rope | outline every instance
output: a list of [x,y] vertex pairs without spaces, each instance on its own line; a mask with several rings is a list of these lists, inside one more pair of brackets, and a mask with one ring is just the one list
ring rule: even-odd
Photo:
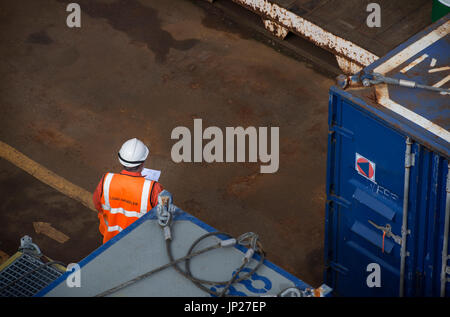
[[[193,250],[198,243],[206,238],[210,236],[217,235],[229,235],[225,233],[221,232],[212,232],[204,235],[197,239],[191,246],[186,256],[190,257],[185,261],[186,271],[184,271],[177,265],[173,266],[178,272],[187,278],[202,290],[214,296],[224,296],[224,292],[220,293],[211,290],[202,284],[217,285],[225,285],[225,292],[233,282],[234,283],[247,279],[257,271],[263,263],[264,259],[264,254],[259,243],[258,251],[261,255],[258,264],[249,272],[238,279],[235,279],[249,261],[247,259],[234,275],[231,280],[225,281],[213,281],[205,280],[194,277],[190,269],[190,262],[189,260],[193,257],[188,256],[193,253]],[[170,242],[166,240],[166,247],[169,259],[173,259]]]

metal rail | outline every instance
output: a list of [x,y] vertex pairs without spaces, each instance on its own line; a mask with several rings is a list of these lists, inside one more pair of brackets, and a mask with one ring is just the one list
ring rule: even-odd
[[408,209],[409,197],[410,169],[412,165],[411,146],[412,142],[409,136],[406,140],[405,163],[404,190],[403,207],[403,213],[401,233],[401,250],[400,255],[401,259],[400,270],[400,283],[399,296],[402,297],[404,296],[404,282],[405,264],[407,253],[406,249],[407,235],[409,231],[407,227],[408,225]]

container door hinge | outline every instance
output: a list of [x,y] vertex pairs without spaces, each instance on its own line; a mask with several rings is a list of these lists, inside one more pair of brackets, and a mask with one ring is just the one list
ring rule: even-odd
[[405,167],[409,168],[410,167],[415,166],[415,153],[407,153],[406,156],[405,163]]
[[349,208],[351,206],[351,202],[343,198],[343,197],[331,194],[330,196],[329,194],[329,200],[336,203],[337,204],[345,208]]
[[345,267],[340,264],[332,261],[329,263],[329,267],[333,270],[344,275],[347,275],[349,271],[348,268]]
[[350,130],[343,127],[341,127],[337,125],[334,125],[330,128],[329,133],[337,133],[340,135],[349,139],[353,139],[354,137],[354,133]]

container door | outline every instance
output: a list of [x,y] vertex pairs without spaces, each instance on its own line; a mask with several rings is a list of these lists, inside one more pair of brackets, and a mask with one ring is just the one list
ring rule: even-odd
[[[415,161],[414,166],[411,171],[411,185],[409,193],[410,201],[408,215],[410,214],[408,228],[412,233],[408,236],[407,246],[409,253],[406,263],[410,273],[405,277],[405,296],[440,296],[441,291],[442,253],[444,248],[445,216],[449,162],[442,156],[416,143],[414,147]],[[446,283],[446,296],[450,297],[450,283]],[[445,254],[449,253],[447,249]]]
[[328,159],[327,192],[326,250],[327,266],[325,277],[327,283],[332,286],[338,296],[399,296],[400,246],[402,219],[403,185],[404,179],[405,137],[386,126],[363,110],[340,96],[332,94],[330,98],[329,125],[330,129]]

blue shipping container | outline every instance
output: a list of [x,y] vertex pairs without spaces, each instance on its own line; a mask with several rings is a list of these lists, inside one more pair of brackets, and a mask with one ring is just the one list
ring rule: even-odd
[[[444,89],[450,87],[450,15],[447,15],[353,77],[341,78],[340,86],[331,87],[329,98],[329,123],[325,244],[325,283],[331,286],[337,296],[450,296],[450,273],[448,243],[449,194],[450,94],[417,87],[411,82]],[[376,74],[394,79],[393,83],[377,82]]]

